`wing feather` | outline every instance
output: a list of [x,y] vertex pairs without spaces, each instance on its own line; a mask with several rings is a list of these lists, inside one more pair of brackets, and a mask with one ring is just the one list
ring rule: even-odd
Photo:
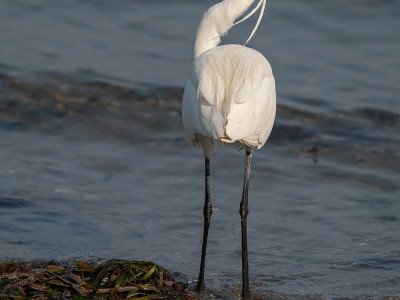
[[257,148],[261,148],[269,137],[274,122],[276,111],[275,81],[272,75],[263,79],[257,91],[254,92],[251,98],[248,98],[248,101],[241,103],[232,103],[228,117],[227,115],[226,134],[231,140],[238,140],[249,146]]
[[211,49],[198,56],[193,63],[189,77],[185,87],[185,91],[183,99],[183,121],[186,132],[191,139],[195,133],[229,142],[238,140],[254,147],[261,147],[265,142],[270,132],[275,114],[275,85],[271,68],[267,60],[258,51],[239,45],[226,45]]

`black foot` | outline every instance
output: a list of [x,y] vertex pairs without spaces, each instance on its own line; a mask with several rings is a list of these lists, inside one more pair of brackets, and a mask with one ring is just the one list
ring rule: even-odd
[[249,291],[245,293],[242,292],[241,299],[242,300],[251,300],[250,292]]
[[200,291],[204,290],[205,286],[205,284],[204,283],[200,283],[198,280],[198,282],[195,289],[196,291]]

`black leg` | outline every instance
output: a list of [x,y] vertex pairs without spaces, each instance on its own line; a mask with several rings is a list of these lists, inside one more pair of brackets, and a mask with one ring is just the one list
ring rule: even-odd
[[248,204],[248,187],[249,183],[250,169],[252,153],[252,149],[246,149],[245,169],[243,190],[242,199],[240,205],[241,226],[242,236],[242,296],[242,300],[247,300],[251,299],[250,296],[249,284],[248,267],[248,262],[247,239],[247,226]]
[[205,201],[203,213],[204,217],[204,227],[203,236],[202,251],[201,258],[200,271],[196,288],[197,290],[201,290],[205,287],[204,280],[204,275],[205,263],[206,251],[208,232],[212,212],[212,208],[210,196],[210,158],[205,158]]

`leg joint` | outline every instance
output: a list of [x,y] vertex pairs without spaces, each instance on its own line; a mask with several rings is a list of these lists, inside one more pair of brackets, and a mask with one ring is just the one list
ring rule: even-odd
[[240,207],[239,212],[241,216],[241,217],[245,217],[247,216],[249,212],[247,202],[246,204],[243,200],[240,204]]
[[212,214],[212,207],[211,202],[207,202],[209,203],[205,204],[203,212],[204,217],[210,219]]

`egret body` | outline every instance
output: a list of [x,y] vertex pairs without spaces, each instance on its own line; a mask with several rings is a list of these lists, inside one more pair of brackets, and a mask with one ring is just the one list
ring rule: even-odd
[[210,192],[210,159],[213,140],[228,143],[238,142],[242,144],[246,151],[243,192],[240,207],[242,238],[242,277],[243,281],[242,298],[246,300],[250,298],[248,271],[247,236],[248,189],[252,152],[254,148],[260,149],[269,137],[274,122],[276,110],[276,101],[275,82],[270,64],[264,56],[256,50],[237,44],[219,46],[221,36],[226,33],[231,27],[246,19],[253,14],[261,7],[261,11],[256,25],[248,40],[253,36],[261,20],[265,7],[266,0],[260,0],[255,8],[245,17],[241,21],[234,23],[236,19],[244,14],[252,5],[255,0],[225,0],[211,7],[204,15],[198,28],[194,46],[194,59],[185,86],[182,107],[183,124],[188,137],[195,144],[201,142],[205,158],[205,185],[204,228],[200,270],[197,285],[198,290],[204,289],[204,272],[208,232],[212,211]]

